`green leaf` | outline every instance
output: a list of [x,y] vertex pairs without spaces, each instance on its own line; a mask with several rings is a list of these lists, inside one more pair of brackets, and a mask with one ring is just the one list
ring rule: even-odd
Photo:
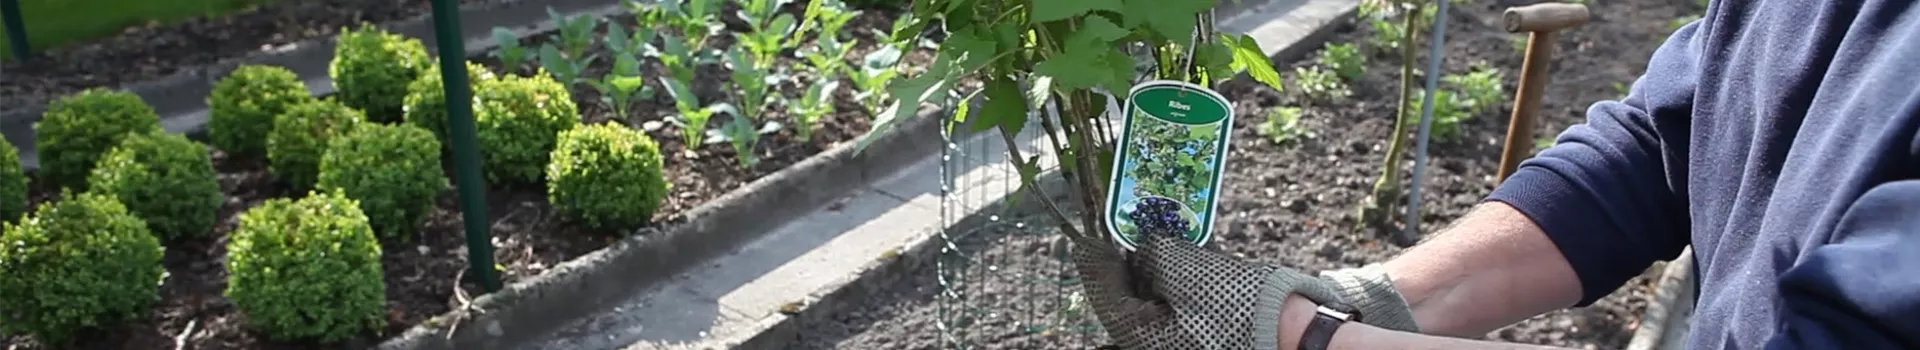
[[611,51],[624,55],[630,53],[637,52],[631,42],[632,38],[627,33],[624,28],[626,26],[615,23],[608,26],[605,42]]
[[1104,17],[1088,17],[1083,20],[1082,25],[1077,31],[1071,34],[1070,41],[1075,39],[1099,42],[1111,42],[1123,38],[1129,34],[1127,30],[1120,27]]
[[957,105],[953,115],[946,127],[949,133],[952,131],[954,126],[961,124],[966,122],[971,112],[971,107],[972,101],[976,96],[980,94],[980,91],[974,91],[962,98]]
[[963,71],[971,71],[976,70],[985,65],[997,54],[997,44],[989,38],[983,37],[970,30],[961,30],[953,33],[942,45],[940,51],[941,55],[950,55],[955,58],[962,58],[956,65],[960,66]]
[[1119,11],[1121,6],[1121,0],[1036,0],[1031,3],[1033,7],[1030,15],[1034,22],[1046,22],[1069,18],[1097,10]]
[[1225,43],[1217,40],[1200,47],[1195,53],[1195,64],[1205,69],[1213,80],[1218,81],[1229,79],[1238,72],[1232,66],[1235,59],[1232,47]]
[[1029,103],[1028,108],[1038,110],[1044,107],[1052,92],[1053,78],[1049,76],[1034,74],[1029,75],[1030,85],[1026,93],[1026,97]]
[[1002,77],[987,81],[982,91],[988,98],[983,106],[979,117],[974,121],[973,126],[974,131],[981,131],[997,127],[1012,135],[1017,135],[1026,124],[1028,113],[1027,102],[1023,93],[1016,82],[1010,79]]
[[890,69],[897,64],[903,52],[899,48],[891,46],[883,46],[878,49],[866,55],[863,60],[863,68],[870,70]]
[[895,98],[894,102],[873,121],[873,127],[857,141],[855,152],[860,152],[870,145],[875,136],[890,129],[900,121],[917,115],[921,105],[939,96],[945,96],[957,74],[951,62],[944,56],[936,56],[932,65],[924,72],[911,78],[895,83],[887,89],[888,93]]
[[[1075,35],[1066,42],[1061,53],[1035,65],[1032,72],[1052,77],[1058,88],[1069,90],[1097,87],[1107,87],[1126,84],[1131,80],[1131,57],[1120,51],[1118,45],[1103,41],[1095,41],[1094,35]],[[1126,62],[1126,74],[1117,74],[1113,67],[1115,62]]]
[[697,108],[699,104],[698,99],[693,93],[686,83],[672,77],[667,76],[663,76],[659,79],[668,89],[669,95],[676,101],[676,105],[679,109],[686,110]]
[[1245,71],[1256,80],[1277,89],[1284,89],[1284,82],[1280,74],[1273,68],[1271,60],[1253,37],[1246,35],[1223,34],[1221,40],[1231,44],[1233,60],[1230,67],[1236,72]]
[[1176,1],[1160,0],[1126,0],[1124,13],[1128,27],[1139,27],[1143,21],[1147,28],[1165,39],[1184,47],[1191,44],[1197,24],[1197,15],[1210,9],[1216,4],[1214,0],[1180,0]]

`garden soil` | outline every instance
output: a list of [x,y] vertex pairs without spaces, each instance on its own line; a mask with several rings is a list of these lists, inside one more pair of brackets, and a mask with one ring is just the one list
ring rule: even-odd
[[[431,10],[429,0],[282,0],[270,2],[223,16],[191,19],[170,23],[138,23],[130,25],[117,35],[44,50],[25,62],[7,61],[0,71],[0,106],[22,106],[46,102],[53,98],[91,87],[115,87],[167,76],[184,69],[204,66],[258,52],[274,50],[308,39],[333,37],[342,27],[355,26],[362,22],[385,23],[424,15]],[[463,5],[504,2],[510,0],[459,0]]]
[[[214,159],[227,200],[220,213],[220,223],[209,236],[169,243],[164,263],[170,275],[161,288],[162,302],[149,312],[116,327],[94,330],[72,349],[174,349],[177,341],[192,349],[356,349],[370,347],[429,318],[451,311],[479,294],[477,285],[461,282],[468,262],[458,199],[451,188],[440,195],[422,230],[413,237],[383,242],[383,264],[387,287],[387,326],[337,344],[317,344],[313,341],[268,339],[246,327],[244,317],[223,295],[226,284],[226,234],[238,225],[237,214],[268,199],[300,197],[268,173],[262,160],[231,158],[214,149]],[[818,153],[854,140],[869,130],[870,119],[853,97],[851,82],[842,80],[836,98],[837,113],[825,117],[811,139],[801,140],[790,126],[760,139],[760,162],[752,168],[739,167],[728,144],[683,145],[677,129],[663,126],[673,104],[657,80],[648,83],[661,93],[653,99],[641,99],[627,116],[614,115],[585,84],[575,85],[573,96],[586,123],[614,122],[645,130],[661,145],[667,178],[674,185],[650,226],[664,229],[683,221],[682,214],[708,201]],[[538,185],[489,186],[487,203],[497,263],[504,268],[503,279],[509,284],[540,274],[550,268],[606,246],[624,237],[621,233],[585,228],[563,219],[547,204],[544,186]],[[731,99],[721,90],[728,73],[713,63],[701,67],[697,94],[707,103]],[[869,10],[846,27],[847,32],[869,33],[890,28],[893,14]],[[781,92],[793,98],[819,77],[799,74],[777,86]],[[9,350],[49,349],[22,336],[0,336],[0,346]],[[921,67],[932,58],[925,49],[903,55],[903,67]],[[848,56],[851,65],[873,47],[871,35],[859,35],[860,42]],[[55,191],[36,184],[34,204],[50,199]],[[497,74],[508,71],[492,58],[473,58]],[[646,77],[664,75],[657,61],[649,59]],[[589,76],[605,71],[611,60],[599,60]],[[719,49],[731,44],[724,32],[713,40]],[[765,117],[791,125],[788,116],[773,114]],[[796,59],[783,55],[783,66],[799,66]],[[728,117],[715,117],[713,130]],[[516,72],[530,73],[530,65]],[[631,17],[620,22],[632,26]]]
[[[1221,90],[1237,104],[1237,129],[1220,211],[1223,215],[1214,244],[1236,256],[1313,271],[1361,265],[1390,258],[1401,250],[1375,231],[1358,229],[1357,214],[1375,181],[1392,131],[1399,55],[1370,49],[1366,75],[1350,86],[1354,94],[1343,98],[1317,98],[1236,81]],[[992,311],[957,328],[975,347],[996,349],[1091,348],[1102,340],[1080,327],[1050,327],[1046,325],[1079,325],[1065,316],[1076,312],[1071,290],[1021,283],[992,283],[1006,273],[1063,276],[1071,273],[1052,252],[1058,243],[1008,234],[972,243],[997,273],[958,279],[972,284],[955,289],[968,306],[943,308],[935,296],[941,289],[934,264],[913,272],[912,282],[894,285],[854,308],[807,323],[800,333],[800,349],[941,349],[941,332],[934,320],[971,309]],[[1702,4],[1684,0],[1625,0],[1588,3],[1594,15],[1591,24],[1563,32],[1541,116],[1543,138],[1584,120],[1584,110],[1594,101],[1618,99],[1645,68],[1647,58],[1673,29],[1673,19],[1703,11]],[[1432,143],[1422,216],[1422,231],[1433,232],[1466,212],[1492,190],[1506,124],[1508,100],[1462,124],[1463,138]],[[1652,293],[1651,275],[1638,277],[1593,305],[1548,313],[1486,334],[1487,339],[1591,349],[1625,348]],[[1465,73],[1481,62],[1504,71],[1507,98],[1516,87],[1521,58],[1511,35],[1501,28],[1500,11],[1527,1],[1483,1],[1456,4],[1450,13],[1445,64],[1447,73]],[[1253,131],[1271,108],[1290,105],[1304,108],[1304,123],[1316,136],[1279,145]],[[1373,30],[1364,24],[1348,23],[1329,42],[1366,43]],[[1312,65],[1311,57],[1284,68]],[[1050,226],[1043,218],[1028,227]]]

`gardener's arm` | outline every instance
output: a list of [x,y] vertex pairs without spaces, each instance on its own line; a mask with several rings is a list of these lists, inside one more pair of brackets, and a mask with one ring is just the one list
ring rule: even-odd
[[[1657,261],[1676,257],[1689,241],[1685,201],[1668,185],[1664,151],[1670,142],[1679,142],[1684,151],[1685,130],[1660,130],[1654,121],[1690,118],[1697,69],[1694,64],[1702,42],[1695,39],[1701,23],[1692,23],[1675,32],[1654,54],[1645,73],[1623,100],[1596,103],[1589,111],[1588,122],[1570,127],[1554,146],[1526,162],[1479,207],[1447,229],[1383,265],[1391,283],[1411,307],[1421,333],[1446,336],[1473,337],[1547,311],[1593,303]],[[1357,324],[1341,330],[1367,336],[1336,336],[1334,348],[1395,348],[1397,344],[1342,343],[1342,338],[1358,342],[1410,341],[1423,346],[1447,346],[1452,341],[1414,334],[1385,335],[1392,332]],[[1293,299],[1283,315],[1281,340],[1285,349],[1292,349],[1314,308],[1305,299]],[[1461,348],[1484,348],[1486,344],[1460,343]]]

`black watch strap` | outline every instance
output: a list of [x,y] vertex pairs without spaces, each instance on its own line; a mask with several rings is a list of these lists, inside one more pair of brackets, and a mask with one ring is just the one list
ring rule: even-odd
[[1361,316],[1354,307],[1338,302],[1320,305],[1317,309],[1315,315],[1308,325],[1299,341],[1299,350],[1327,350],[1336,331],[1346,322],[1359,322]]

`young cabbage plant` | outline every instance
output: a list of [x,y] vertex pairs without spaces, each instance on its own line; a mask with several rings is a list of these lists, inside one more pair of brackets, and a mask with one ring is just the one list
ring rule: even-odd
[[729,104],[722,102],[704,106],[700,104],[698,97],[694,95],[687,83],[671,77],[661,77],[662,84],[666,86],[670,95],[674,99],[676,108],[679,114],[668,121],[681,129],[684,144],[691,148],[701,146],[705,141],[708,122],[714,115],[723,113],[731,115],[738,115],[736,108]]
[[[817,23],[820,29],[821,38],[831,37],[837,40],[840,32],[848,23],[859,15],[862,11],[851,9],[842,2],[828,0],[820,8],[818,14],[809,14],[809,23]],[[811,25],[803,24],[802,31],[810,29]],[[794,40],[800,40],[797,36]]]
[[779,14],[769,22],[762,24],[756,24],[751,32],[736,33],[737,47],[744,46],[753,54],[756,62],[771,66],[780,53],[788,48],[786,44],[790,37],[800,36],[796,32],[797,24],[793,16],[786,14]]
[[736,158],[742,168],[750,168],[758,164],[757,144],[761,135],[776,132],[782,127],[779,123],[770,121],[756,128],[754,119],[739,115],[735,115],[730,121],[722,126],[720,130],[709,132],[707,143],[730,143],[735,151]]
[[721,25],[712,19],[719,12],[721,4],[719,0],[668,0],[657,3],[664,13],[667,21],[680,30],[690,47],[697,48],[705,48],[706,41],[711,35],[721,30]]
[[858,74],[849,74],[859,91],[855,94],[862,102],[863,106],[871,112],[879,110],[888,95],[887,88],[891,81],[899,75],[897,64],[902,53],[896,46],[886,45],[867,55]]
[[630,34],[620,25],[609,25],[605,42],[609,50],[617,56],[635,57],[649,53],[651,49],[651,43],[656,32],[651,27],[635,27]]
[[778,80],[757,64],[753,55],[746,54],[737,48],[728,52],[727,63],[732,72],[730,84],[738,100],[740,110],[743,116],[757,120],[768,105],[775,101],[774,94],[770,94],[771,86]]
[[847,68],[845,57],[851,45],[845,45],[831,35],[822,35],[814,44],[802,48],[796,52],[814,72],[824,80],[834,80]]
[[662,44],[659,50],[653,52],[652,56],[661,61],[662,65],[667,69],[670,77],[683,82],[693,81],[695,77],[695,67],[702,62],[700,56],[694,54],[682,39],[673,35],[660,35]]
[[646,86],[642,74],[639,59],[634,56],[622,55],[616,58],[613,70],[598,80],[587,81],[601,94],[601,102],[612,108],[619,117],[624,118],[629,117],[628,111],[635,97],[647,96],[653,94]]
[[543,67],[559,82],[570,85],[580,82],[585,70],[598,56],[589,56],[584,59],[576,60],[564,55],[559,48],[550,45],[542,45],[539,58]]
[[757,27],[769,22],[779,13],[779,8],[792,1],[790,0],[739,0],[741,8],[736,14],[738,18],[752,26]]
[[594,43],[595,30],[598,24],[598,19],[587,15],[565,16],[550,6],[547,10],[550,18],[558,28],[560,41],[568,57],[577,58],[585,57]]
[[794,101],[789,111],[797,123],[796,130],[799,137],[803,140],[811,140],[812,133],[823,118],[835,112],[835,107],[832,98],[839,85],[838,81],[828,80],[823,82],[812,84],[801,98]]
[[512,30],[502,27],[495,27],[492,31],[492,37],[499,45],[494,54],[500,59],[508,74],[512,74],[518,71],[532,55],[528,48],[522,45],[518,37]]

